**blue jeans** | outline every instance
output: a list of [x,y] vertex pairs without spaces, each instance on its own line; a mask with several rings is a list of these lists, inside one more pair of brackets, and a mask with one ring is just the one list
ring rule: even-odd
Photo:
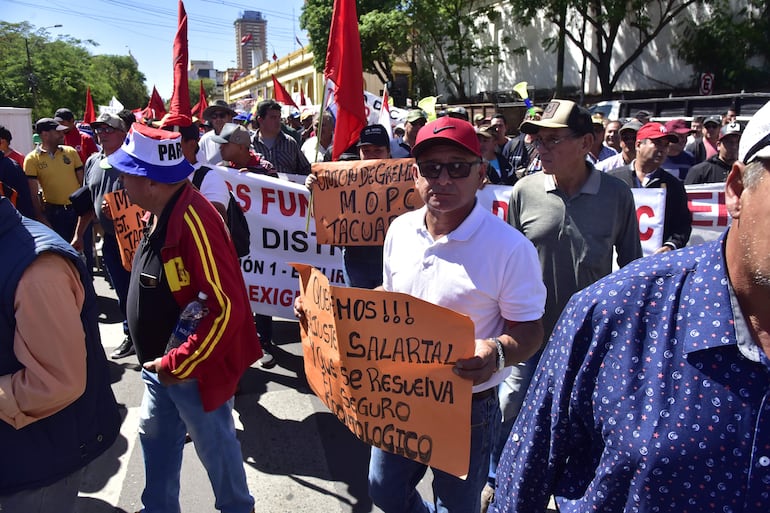
[[486,481],[492,443],[496,440],[500,418],[500,412],[497,394],[493,393],[472,401],[471,420],[471,439],[469,472],[465,481],[432,467],[434,504],[424,500],[415,488],[427,471],[427,466],[415,461],[372,447],[369,468],[369,493],[374,504],[386,513],[474,513],[480,511],[480,495]]
[[383,246],[347,246],[343,248],[343,273],[346,284],[350,287],[373,289],[382,285],[383,275]]
[[502,424],[493,447],[490,459],[488,481],[493,487],[496,482],[496,474],[498,463],[514,423],[519,413],[535,370],[542,352],[538,352],[528,360],[513,366],[510,375],[500,384],[498,393],[502,418]]
[[157,375],[142,369],[142,378],[145,383],[145,391],[141,406],[139,430],[145,465],[145,487],[142,497],[143,513],[180,513],[179,497],[181,465],[186,432],[190,434],[196,451],[209,477],[215,496],[215,508],[225,513],[249,513],[255,504],[248,490],[240,444],[237,439],[232,415],[233,399],[212,412],[204,412],[200,398],[197,381],[192,380],[167,387],[159,383]]
[[124,319],[123,324],[123,330],[125,335],[129,335],[126,317],[126,304],[130,278],[130,272],[123,267],[119,247],[114,234],[109,234],[105,232],[103,239],[102,251],[103,263],[110,281],[116,293],[120,309]]

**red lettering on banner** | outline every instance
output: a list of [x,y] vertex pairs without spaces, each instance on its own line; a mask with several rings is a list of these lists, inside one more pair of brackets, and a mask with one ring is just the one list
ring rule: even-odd
[[724,192],[688,192],[688,207],[693,215],[692,226],[717,227],[726,227],[729,222],[728,214],[725,203],[725,196]]
[[[639,226],[641,227],[641,220],[642,216],[650,217],[654,217],[654,212],[652,208],[646,205],[640,206],[637,210],[637,218]],[[649,240],[652,236],[654,231],[652,228],[648,228],[645,232],[640,232],[640,241],[644,241]]]
[[507,221],[508,203],[503,201],[497,200],[493,200],[492,205],[492,210],[491,208],[493,214],[499,217],[503,220]]
[[299,291],[288,289],[282,289],[257,285],[248,285],[248,293],[250,301],[273,305],[280,305],[286,307],[292,306],[296,297],[299,296]]
[[288,217],[295,215],[301,217],[305,217],[309,203],[308,196],[291,191],[278,190],[266,187],[262,189],[262,214],[268,214],[268,209],[270,204],[276,204],[279,208],[281,215]]
[[[248,212],[251,206],[250,189],[246,184],[237,184],[236,188],[234,192],[235,197],[239,200],[239,204],[243,212]],[[232,192],[233,189],[229,183],[227,183],[228,187]]]

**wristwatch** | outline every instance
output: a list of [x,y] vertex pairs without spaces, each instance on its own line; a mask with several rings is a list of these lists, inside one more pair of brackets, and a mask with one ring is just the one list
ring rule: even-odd
[[504,348],[502,343],[499,338],[495,337],[491,340],[493,340],[496,346],[497,354],[496,367],[497,367],[496,371],[498,372],[502,371],[505,367],[505,357]]

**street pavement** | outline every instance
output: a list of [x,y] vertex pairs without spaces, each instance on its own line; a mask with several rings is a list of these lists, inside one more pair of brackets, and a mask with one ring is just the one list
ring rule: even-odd
[[[298,323],[290,321],[275,321],[276,367],[267,371],[255,365],[244,374],[235,403],[234,416],[242,449],[249,488],[256,501],[255,510],[263,513],[306,512],[345,512],[362,513],[380,510],[373,508],[367,493],[368,446],[356,439],[326,408],[311,391],[304,376]],[[141,508],[141,494],[144,484],[143,461],[138,436],[138,420],[143,388],[137,358],[133,356],[117,361],[109,360],[114,392],[124,415],[120,436],[112,448],[85,469],[76,511],[82,513],[135,512]],[[213,494],[205,472],[195,453],[193,443],[185,446],[182,472],[180,500],[182,513],[206,513],[215,511]],[[98,273],[94,281],[99,301],[102,342],[107,355],[123,340],[121,319],[115,294]],[[429,493],[429,487],[424,484],[420,487]]]

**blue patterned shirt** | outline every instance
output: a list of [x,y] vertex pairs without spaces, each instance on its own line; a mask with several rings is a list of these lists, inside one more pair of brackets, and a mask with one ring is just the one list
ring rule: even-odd
[[639,260],[576,294],[565,309],[538,366],[523,407],[507,443],[498,469],[496,499],[489,512],[543,512],[551,494],[562,512],[764,512],[770,500],[770,361],[752,340],[728,280],[723,251],[724,236],[718,241]]

